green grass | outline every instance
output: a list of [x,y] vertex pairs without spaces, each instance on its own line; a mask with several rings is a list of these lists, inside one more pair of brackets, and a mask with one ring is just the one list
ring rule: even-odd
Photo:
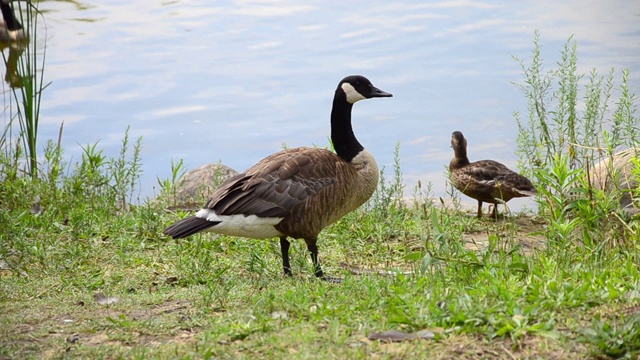
[[[406,209],[395,210],[387,219],[374,218],[362,211],[350,215],[324,233],[321,250],[323,264],[328,273],[346,277],[340,286],[319,281],[312,277],[305,247],[296,241],[292,255],[295,276],[292,280],[282,276],[276,241],[253,241],[208,235],[177,242],[156,236],[175,216],[158,215],[162,210],[142,206],[123,216],[99,214],[108,227],[96,222],[80,233],[74,220],[61,227],[54,222],[36,238],[25,238],[6,251],[14,261],[15,271],[2,271],[0,344],[2,355],[20,357],[61,356],[65,354],[81,357],[211,357],[263,356],[279,358],[294,355],[305,358],[349,357],[364,358],[374,354],[392,358],[399,354],[433,356],[442,352],[469,358],[475,355],[455,346],[470,342],[481,349],[506,354],[497,344],[518,356],[530,351],[537,355],[581,358],[590,353],[636,351],[638,340],[632,330],[615,330],[630,342],[609,344],[615,333],[610,327],[625,327],[625,309],[636,307],[640,285],[636,259],[625,252],[590,254],[582,249],[551,246],[524,257],[517,247],[502,249],[500,242],[517,242],[511,224],[474,223],[497,238],[481,252],[466,250],[460,233],[454,230],[443,236],[429,228],[429,220]],[[390,346],[364,340],[368,334],[391,329],[410,331],[429,329],[437,333],[436,346],[425,340]],[[336,265],[341,261],[367,268],[417,270],[413,275],[349,275]],[[120,298],[117,304],[101,306],[92,298],[97,291]],[[157,227],[141,234],[141,219]],[[442,214],[430,208],[435,216],[462,216]],[[423,241],[423,236],[432,230],[434,235]],[[77,343],[66,341],[77,333]],[[569,349],[582,349],[574,355]],[[422,254],[418,259],[407,255]]]
[[[577,154],[566,147],[545,147],[535,124],[521,140],[523,159],[540,191],[537,214],[514,214],[502,220],[479,219],[454,207],[435,207],[428,188],[417,187],[411,207],[404,206],[399,146],[391,176],[385,170],[378,190],[369,203],[320,233],[320,260],[326,273],[345,278],[340,285],[316,280],[304,242],[294,240],[291,251],[294,278],[284,278],[277,239],[260,241],[208,234],[175,241],[160,234],[164,228],[185,214],[166,211],[162,200],[133,205],[140,171],[140,139],[132,145],[126,132],[120,154],[112,159],[104,155],[96,144],[85,145],[82,158],[75,164],[64,164],[62,149],[51,141],[45,148],[36,179],[17,171],[19,161],[12,147],[6,146],[0,156],[0,331],[0,357],[19,358],[357,358],[543,358],[547,359],[632,358],[640,357],[640,281],[637,220],[623,219],[611,197],[596,193],[585,183],[584,170],[573,162],[593,160],[589,152]],[[436,339],[387,344],[366,339],[369,334],[389,330],[434,332]],[[630,92],[618,102],[630,101],[628,116],[619,122],[619,129],[632,127],[635,96]],[[173,179],[158,181],[168,196],[182,166],[173,163]],[[570,114],[574,96],[554,96]],[[358,276],[340,266],[341,262],[370,272]],[[95,297],[99,292],[118,301],[101,305]],[[625,144],[621,130],[608,143]],[[565,132],[549,131],[549,143],[560,144],[554,136]],[[535,116],[550,120],[554,114],[537,112]],[[591,197],[576,196],[590,191]]]
[[[638,342],[632,318],[640,293],[637,253],[633,248],[595,252],[573,243],[556,241],[528,250],[523,246],[534,228],[544,234],[549,230],[522,216],[495,222],[425,205],[416,209],[376,202],[378,198],[396,199],[401,188],[392,178],[368,206],[345,217],[322,233],[320,258],[327,273],[346,278],[339,286],[314,279],[305,245],[301,241],[293,242],[292,253],[293,279],[282,276],[277,241],[259,241],[212,235],[198,235],[186,240],[174,241],[160,235],[163,228],[178,217],[163,210],[161,204],[132,206],[126,211],[119,210],[116,194],[111,205],[70,203],[74,189],[62,186],[56,202],[30,181],[14,181],[8,192],[22,198],[32,190],[42,194],[42,214],[30,214],[31,201],[16,201],[2,211],[1,258],[7,263],[0,272],[0,355],[20,358],[29,357],[172,358],[176,357],[361,358],[435,357],[444,354],[458,358],[488,357],[533,356],[548,358],[581,358],[593,354],[637,354]],[[366,335],[391,329],[410,332],[426,329],[436,332],[436,340],[390,344],[368,341]],[[398,275],[353,275],[338,266],[340,261],[369,270],[398,270]],[[110,305],[99,305],[93,297],[99,291],[120,301]],[[471,250],[468,234],[486,235],[487,243]],[[69,179],[88,176],[81,171]],[[107,191],[96,185],[95,192]],[[103,176],[110,173],[103,165]]]

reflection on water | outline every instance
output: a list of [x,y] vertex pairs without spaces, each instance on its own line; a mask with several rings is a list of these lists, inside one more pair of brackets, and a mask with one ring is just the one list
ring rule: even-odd
[[420,180],[433,183],[436,194],[443,195],[445,186],[444,168],[452,156],[449,141],[452,130],[468,133],[471,159],[493,158],[515,168],[516,127],[513,111],[526,112],[526,100],[511,82],[520,80],[520,70],[512,55],[527,58],[531,52],[534,30],[539,28],[546,66],[553,66],[566,39],[573,34],[578,46],[580,71],[631,68],[631,87],[640,92],[640,65],[637,55],[640,33],[637,25],[640,3],[620,0],[581,2],[532,1],[503,4],[470,0],[419,2],[394,2],[302,3],[291,1],[250,1],[234,2],[180,1],[154,2],[135,0],[98,3],[58,1],[40,1],[39,6],[46,14],[47,59],[46,80],[52,81],[42,101],[41,141],[55,137],[61,121],[65,122],[64,146],[68,156],[77,158],[81,145],[97,142],[115,155],[127,125],[131,125],[132,136],[144,136],[142,196],[152,195],[157,177],[168,177],[171,159],[183,158],[189,168],[218,160],[240,171],[285,145],[327,145],[330,105],[336,83],[347,74],[362,74],[395,95],[393,100],[354,106],[354,128],[361,142],[374,154],[381,166],[392,167],[394,144],[401,142],[401,162],[408,190]]

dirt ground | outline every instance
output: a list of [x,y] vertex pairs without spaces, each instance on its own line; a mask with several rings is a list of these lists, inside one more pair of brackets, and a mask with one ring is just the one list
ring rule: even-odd
[[[489,245],[489,236],[496,235],[507,238],[522,245],[521,251],[526,255],[530,255],[535,249],[539,250],[544,248],[546,243],[546,238],[541,233],[544,227],[544,223],[531,216],[525,217],[518,217],[512,218],[516,225],[507,232],[479,231],[469,232],[465,232],[462,237],[467,249],[480,251]],[[486,218],[484,221],[493,221]],[[499,219],[498,222],[506,220]],[[508,221],[512,221],[510,218]]]

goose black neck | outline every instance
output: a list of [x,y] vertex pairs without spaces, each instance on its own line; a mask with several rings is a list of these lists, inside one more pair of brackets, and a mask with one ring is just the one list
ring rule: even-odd
[[331,138],[336,154],[348,162],[351,162],[364,148],[357,140],[353,132],[351,120],[351,115],[353,104],[347,102],[344,94],[336,93],[336,97],[334,98],[331,116]]
[[22,29],[22,26],[15,16],[13,11],[10,5],[0,1],[0,6],[5,25],[5,28],[9,31],[13,31]]

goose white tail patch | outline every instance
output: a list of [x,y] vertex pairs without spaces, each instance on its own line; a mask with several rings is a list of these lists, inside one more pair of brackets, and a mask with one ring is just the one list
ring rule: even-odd
[[284,235],[274,227],[283,219],[282,217],[276,218],[272,217],[268,218],[262,218],[255,215],[246,216],[241,214],[235,215],[217,215],[212,209],[202,209],[194,216],[211,221],[220,223],[205,230],[212,232],[233,236],[252,238],[258,239],[278,237]]
[[365,99],[367,98],[361,94],[350,84],[345,82],[341,86],[342,90],[344,91],[346,95],[346,99],[349,103],[353,104],[358,101]]

